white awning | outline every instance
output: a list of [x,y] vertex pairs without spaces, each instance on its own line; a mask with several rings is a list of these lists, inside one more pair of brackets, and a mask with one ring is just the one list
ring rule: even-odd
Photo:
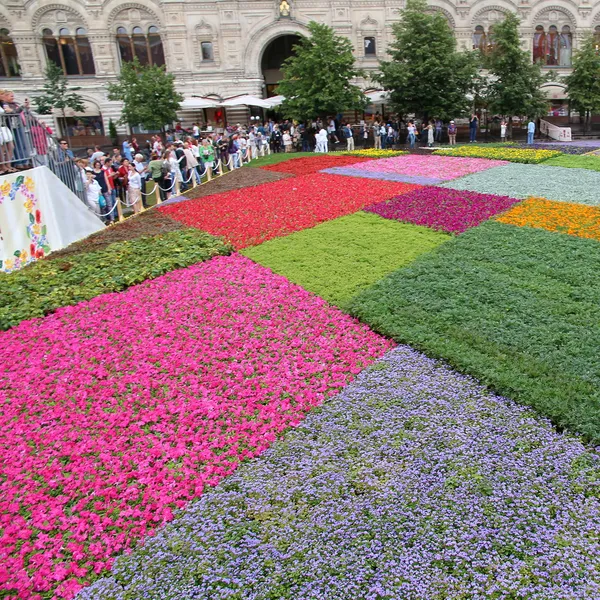
[[248,95],[241,95],[229,99],[224,101],[220,105],[224,107],[251,106],[256,106],[268,109],[271,108],[271,104],[267,100],[259,98],[254,96]]
[[269,103],[271,108],[281,105],[285,99],[286,98],[282,95],[278,95],[270,98],[267,98],[265,101]]
[[555,84],[550,84],[548,85],[542,85],[541,88],[545,94],[547,99],[564,99],[569,98],[565,87],[561,85]]
[[197,97],[192,97],[184,99],[181,105],[181,110],[199,110],[207,108],[214,108],[219,106],[219,103],[215,100],[208,99]]
[[389,101],[389,95],[387,91],[376,91],[374,92],[370,92],[365,94],[368,99],[370,104],[384,104]]

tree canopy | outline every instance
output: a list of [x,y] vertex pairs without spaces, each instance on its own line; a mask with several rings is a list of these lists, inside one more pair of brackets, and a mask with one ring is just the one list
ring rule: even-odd
[[395,111],[402,115],[415,114],[425,118],[436,117],[447,119],[467,114],[471,106],[470,95],[473,91],[478,67],[477,55],[472,52],[457,52],[454,35],[444,16],[437,12],[428,12],[427,0],[407,0],[406,7],[401,14],[403,20],[393,25],[394,40],[391,44],[389,52],[391,59],[380,62],[381,73],[375,77],[390,94],[390,102]]
[[587,123],[591,114],[600,112],[600,55],[596,50],[597,41],[591,33],[583,41],[579,50],[575,54],[573,60],[573,71],[564,80],[567,86],[567,91],[571,105],[580,115],[584,115]]
[[519,18],[513,13],[506,13],[504,20],[494,25],[492,43],[483,58],[483,64],[489,73],[487,92],[487,98],[488,108],[493,112],[509,117],[517,115],[522,115],[534,118],[546,114],[548,107],[548,101],[541,87],[548,79],[542,72],[539,64],[532,63],[529,52],[522,50],[520,45],[519,24]]
[[167,74],[163,66],[142,66],[136,57],[133,62],[124,62],[117,82],[108,84],[108,96],[110,100],[117,100],[123,102],[121,122],[129,124],[133,126],[140,125],[148,129],[161,129],[167,124],[177,120],[176,114],[184,97],[175,90],[174,78],[173,74]]
[[354,109],[361,110],[366,106],[367,102],[363,92],[358,86],[350,83],[352,79],[363,75],[362,71],[356,68],[350,40],[335,34],[333,28],[312,21],[308,26],[310,37],[305,37],[294,47],[295,55],[287,59],[282,66],[283,77],[277,88],[277,92],[286,98],[281,107],[281,112],[285,117],[303,121],[319,116],[335,115],[344,111]]
[[49,62],[45,72],[45,79],[42,94],[33,99],[37,111],[41,114],[50,114],[53,109],[60,110],[64,116],[66,109],[70,109],[76,112],[82,112],[85,107],[83,97],[76,92],[82,88],[76,87],[69,87],[67,79],[64,75],[62,69],[53,63]]

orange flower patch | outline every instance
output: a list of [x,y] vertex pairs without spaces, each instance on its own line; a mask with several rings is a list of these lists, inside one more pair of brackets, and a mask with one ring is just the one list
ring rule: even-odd
[[579,204],[547,200],[548,199],[531,197],[510,209],[496,219],[502,223],[539,228],[580,237],[600,240],[600,208]]

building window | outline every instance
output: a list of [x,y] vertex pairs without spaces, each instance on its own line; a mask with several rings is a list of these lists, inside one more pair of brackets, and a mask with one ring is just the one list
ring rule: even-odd
[[126,28],[122,27],[118,27],[116,37],[122,62],[132,62],[136,57],[142,65],[148,65],[165,66],[165,60],[162,42],[157,26],[150,26],[146,33],[139,27],[134,27],[129,35]]
[[214,61],[214,57],[213,46],[212,42],[201,42],[201,46],[202,60],[205,61]]
[[83,28],[77,28],[73,36],[68,28],[61,28],[56,37],[50,29],[44,29],[42,34],[48,60],[61,68],[65,76],[74,75],[95,75],[95,69],[92,50],[87,35],[87,31]]
[[473,35],[473,49],[482,51],[485,51],[487,44],[485,31],[483,26],[479,25],[475,27]]
[[570,67],[572,63],[572,34],[569,26],[566,25],[562,27],[560,33],[556,25],[551,25],[546,32],[543,26],[539,25],[535,28],[533,44],[533,61],[543,66],[555,66]]
[[600,50],[600,25],[595,27],[594,31],[595,45],[597,51]]
[[18,62],[18,57],[16,47],[11,38],[7,29],[0,29],[0,77],[15,77],[20,74],[20,70]]
[[375,37],[364,37],[364,52],[365,56],[376,56],[376,41]]

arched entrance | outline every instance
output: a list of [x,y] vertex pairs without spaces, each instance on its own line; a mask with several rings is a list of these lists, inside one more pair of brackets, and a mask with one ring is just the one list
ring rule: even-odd
[[271,97],[276,95],[275,88],[282,77],[281,66],[286,59],[294,54],[293,47],[300,41],[301,36],[294,34],[288,34],[274,38],[266,47],[262,56],[261,69],[266,88],[266,97]]

